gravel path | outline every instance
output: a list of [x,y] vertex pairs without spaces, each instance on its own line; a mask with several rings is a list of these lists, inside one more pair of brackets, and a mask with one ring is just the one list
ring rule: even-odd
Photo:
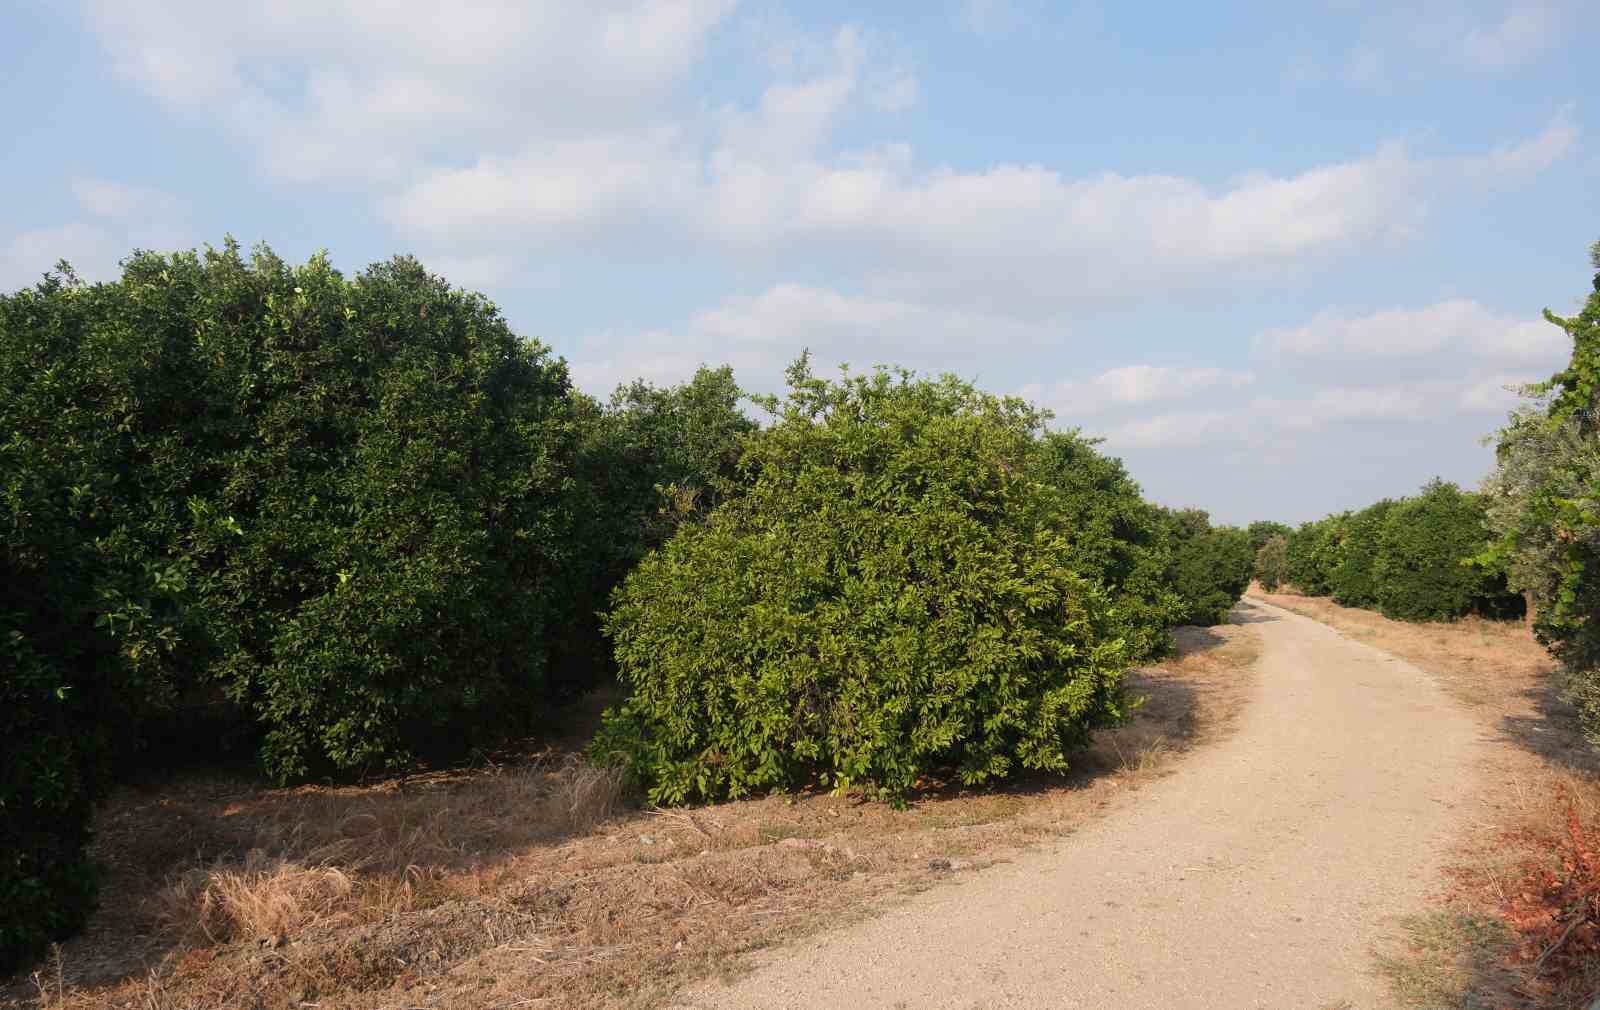
[[1370,1008],[1388,1006],[1369,954],[1395,914],[1419,908],[1479,773],[1484,735],[1421,670],[1307,618],[1249,599],[1236,610],[1236,620],[1258,623],[1262,638],[1259,687],[1233,736],[1184,760],[1174,774],[1145,787],[1116,810],[1055,845],[916,897],[882,916],[770,952],[739,982],[683,995],[679,1007],[710,1008],[911,1008]]

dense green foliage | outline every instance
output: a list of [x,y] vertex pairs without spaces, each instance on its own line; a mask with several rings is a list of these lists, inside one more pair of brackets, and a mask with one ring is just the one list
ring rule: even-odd
[[24,538],[40,529],[22,495],[79,467],[43,458],[55,446],[87,446],[96,468],[70,478],[73,542],[56,537],[56,553],[27,539],[10,551],[10,564],[91,567],[63,593],[93,585],[93,608],[77,608],[74,636],[119,643],[124,671],[177,683],[215,682],[263,724],[263,764],[281,779],[314,770],[403,763],[423,740],[469,741],[530,716],[545,664],[544,629],[572,614],[561,584],[583,546],[574,539],[577,432],[564,365],[511,332],[492,307],[400,258],[347,281],[321,258],[293,269],[263,249],[247,261],[233,246],[203,255],[134,255],[118,283],[83,287],[54,282],[6,300],[4,344],[17,394],[8,400],[8,473]]
[[[1483,561],[1505,571],[1510,587],[1526,594],[1532,604],[1535,632],[1567,669],[1569,696],[1580,706],[1591,741],[1600,746],[1600,556],[1600,356],[1600,273],[1596,273],[1588,300],[1578,315],[1565,319],[1546,312],[1547,319],[1564,329],[1574,342],[1568,367],[1529,391],[1535,399],[1498,434],[1498,468],[1484,486],[1489,499],[1488,518],[1497,540]],[[1592,265],[1600,272],[1600,245],[1591,250]]]
[[1025,768],[1060,770],[1094,727],[1119,718],[1129,649],[1107,588],[1075,570],[1065,491],[1041,478],[1060,462],[1041,450],[1042,415],[1022,402],[985,395],[953,378],[930,381],[884,372],[832,382],[810,376],[803,358],[790,372],[791,390],[771,426],[748,438],[741,466],[749,487],[698,521],[684,523],[661,551],[645,558],[620,589],[608,625],[630,698],[608,718],[596,750],[629,763],[658,803],[739,795],[808,781],[902,795],[924,774],[946,767],[972,785]]
[[1258,552],[1274,537],[1281,537],[1286,540],[1293,533],[1293,528],[1286,524],[1273,521],[1262,520],[1253,522],[1246,528],[1252,550]]
[[1208,626],[1225,622],[1229,611],[1242,595],[1253,575],[1255,558],[1247,531],[1232,527],[1213,527],[1206,512],[1196,509],[1185,509],[1167,513],[1166,523],[1171,552],[1168,579],[1179,599],[1179,606],[1172,623]]
[[1428,484],[1419,495],[1395,502],[1386,512],[1379,528],[1374,577],[1378,607],[1387,616],[1408,620],[1443,620],[1474,612],[1491,613],[1495,606],[1489,597],[1499,595],[1493,578],[1469,560],[1482,551],[1488,539],[1483,504],[1478,495],[1465,493],[1452,484],[1436,480]]
[[229,442],[207,460],[216,482],[186,502],[193,523],[168,551],[194,565],[196,591],[218,653],[208,672],[266,726],[263,762],[280,779],[319,769],[401,764],[425,741],[483,742],[532,718],[545,665],[543,629],[569,615],[558,584],[572,545],[571,470],[577,442],[564,366],[537,344],[517,337],[481,297],[455,290],[408,259],[377,265],[350,282],[319,258],[293,269],[263,251],[248,263],[228,252],[131,264],[129,274],[160,269],[171,277],[147,326],[189,327],[217,413],[232,423]]
[[584,499],[575,510],[575,540],[586,548],[576,556],[570,585],[574,618],[555,634],[555,686],[565,691],[582,690],[592,683],[595,668],[610,666],[610,649],[600,633],[599,616],[609,605],[610,592],[647,552],[661,546],[684,519],[705,514],[737,486],[737,464],[744,438],[756,424],[740,410],[741,392],[729,367],[701,368],[688,383],[665,388],[638,381],[618,388],[607,405],[575,395],[580,422],[579,491]]
[[[155,345],[138,332],[91,326],[104,312],[64,269],[33,290],[0,300],[0,699],[0,901],[0,968],[13,964],[81,923],[92,902],[94,874],[83,852],[91,808],[129,727],[151,701],[170,694],[168,661],[181,640],[172,615],[182,584],[145,557],[140,499],[164,483],[183,479],[170,455],[149,451],[145,467],[133,467],[129,449],[149,446],[149,435],[124,422],[131,405],[175,391]],[[111,366],[122,357],[133,367]]]
[[1275,591],[1287,580],[1288,564],[1288,536],[1281,534],[1274,534],[1266,539],[1256,551],[1254,569],[1254,576],[1261,584],[1264,589],[1270,592]]
[[347,279],[319,255],[301,267],[231,244],[201,253],[131,255],[116,282],[83,286],[65,269],[0,302],[0,727],[9,742],[0,759],[0,963],[15,963],[79,924],[93,901],[94,871],[83,855],[94,801],[155,719],[198,747],[221,736],[253,748],[274,780],[396,767],[497,742],[618,668],[632,695],[609,717],[596,750],[628,760],[660,801],[733,795],[812,779],[898,797],[929,771],[979,783],[1023,768],[1060,769],[1095,727],[1121,718],[1126,667],[1166,652],[1175,623],[1222,621],[1250,574],[1251,535],[1148,504],[1126,470],[1077,433],[1046,430],[1047,413],[950,378],[930,381],[888,371],[826,383],[797,364],[788,400],[762,399],[775,422],[758,429],[728,368],[702,370],[682,386],[624,385],[605,403],[572,391],[564,363],[512,332],[493,305],[400,257]]
[[575,430],[564,365],[513,334],[483,299],[452,289],[408,259],[380,265],[348,281],[320,258],[291,269],[263,249],[248,261],[232,246],[203,255],[133,255],[118,282],[84,287],[65,273],[0,301],[0,572],[6,584],[0,619],[7,667],[0,724],[10,740],[0,772],[0,905],[22,916],[3,925],[7,960],[81,918],[91,886],[81,855],[87,813],[111,759],[132,746],[141,714],[211,684],[260,723],[262,764],[280,779],[318,769],[397,765],[424,747],[464,745],[525,723],[536,711],[545,660],[544,629],[570,617],[562,578],[580,545],[573,540]]
[[1503,577],[1473,562],[1489,542],[1484,497],[1435,479],[1414,497],[1381,501],[1361,511],[1341,513],[1301,525],[1288,540],[1287,580],[1305,595],[1331,595],[1342,604],[1382,610],[1386,616],[1409,620],[1447,620],[1474,613],[1492,617],[1511,617],[1518,612],[1521,602],[1507,591]]
[[1385,520],[1395,503],[1388,498],[1359,511],[1342,515],[1338,521],[1338,537],[1339,551],[1336,562],[1327,576],[1330,591],[1336,602],[1346,606],[1375,609],[1381,606],[1380,558]]
[[1091,442],[1074,433],[1050,432],[1044,436],[1037,452],[1036,476],[1061,493],[1059,531],[1068,540],[1072,570],[1102,583],[1112,593],[1112,617],[1119,625],[1115,633],[1125,641],[1130,659],[1137,661],[1164,655],[1170,647],[1169,627],[1182,622],[1183,605],[1170,580],[1172,549],[1162,509],[1147,502],[1119,459],[1098,454]]
[[1289,535],[1286,552],[1286,569],[1288,581],[1304,594],[1315,596],[1328,595],[1331,591],[1331,577],[1338,564],[1338,532],[1342,516],[1330,516],[1325,519],[1301,524]]

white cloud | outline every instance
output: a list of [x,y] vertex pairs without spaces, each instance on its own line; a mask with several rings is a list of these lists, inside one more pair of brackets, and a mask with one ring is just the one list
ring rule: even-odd
[[1274,399],[1261,401],[1253,405],[1253,411],[1276,415],[1287,428],[1318,431],[1342,422],[1369,421],[1393,421],[1418,422],[1437,417],[1449,404],[1441,394],[1447,392],[1444,384],[1436,381],[1363,387],[1336,387],[1318,390],[1310,396],[1298,399]]
[[457,287],[480,291],[496,287],[514,274],[516,266],[508,257],[488,255],[484,256],[430,256],[423,260],[425,267],[432,273],[444,278]]
[[691,244],[775,262],[789,255],[833,263],[877,296],[954,305],[970,311],[1048,318],[1078,304],[1134,297],[1154,284],[1201,285],[1237,268],[1281,269],[1294,260],[1407,239],[1422,225],[1432,197],[1468,180],[1480,185],[1525,178],[1570,150],[1577,130],[1563,119],[1536,137],[1474,158],[1417,159],[1400,142],[1385,143],[1368,155],[1281,175],[1251,174],[1222,187],[1162,174],[1069,176],[1041,164],[1004,163],[970,171],[921,164],[907,145],[891,144],[856,152],[829,152],[836,125],[874,103],[866,84],[874,72],[857,33],[845,29],[833,38],[826,67],[811,78],[774,82],[752,110],[722,109],[707,130],[662,128],[538,145],[512,156],[485,156],[469,167],[438,170],[387,200],[384,212],[399,230],[435,241],[527,248],[581,232],[590,243],[621,232],[623,254]]
[[1088,425],[1089,433],[1103,435],[1111,452],[1192,449],[1202,447],[1219,459],[1245,451],[1290,456],[1327,445],[1334,433],[1360,427],[1369,431],[1351,444],[1398,436],[1419,425],[1463,422],[1473,431],[1487,431],[1519,402],[1519,388],[1534,379],[1533,375],[1466,376],[1364,386],[1333,386],[1296,391],[1282,390],[1272,395],[1181,410],[1157,412],[1139,411],[1124,419]]
[[647,125],[666,111],[675,89],[700,58],[710,32],[730,13],[736,0],[495,0],[459,5],[363,0],[295,0],[241,5],[189,0],[134,6],[115,0],[84,0],[85,20],[106,51],[116,73],[168,103],[209,113],[230,130],[262,146],[273,173],[292,178],[399,179],[465,145],[489,152],[530,137],[569,138]]
[[1561,25],[1561,12],[1557,4],[1543,0],[1519,0],[1509,6],[1504,15],[1493,24],[1473,26],[1460,35],[1453,48],[1457,57],[1468,66],[1481,70],[1498,70],[1526,63],[1555,41]]
[[[1105,437],[1108,452],[1131,456],[1136,474],[1149,466],[1172,477],[1196,458],[1256,475],[1264,465],[1292,469],[1320,456],[1405,454],[1407,446],[1437,443],[1449,446],[1452,466],[1484,465],[1474,435],[1488,432],[1520,402],[1522,387],[1551,375],[1566,359],[1571,346],[1563,331],[1545,322],[1492,309],[1472,300],[1456,299],[1418,307],[1393,308],[1359,315],[1324,312],[1302,325],[1269,331],[1257,338],[1255,366],[1248,372],[1209,367],[1169,368],[1135,365],[1112,369],[1088,379],[1027,387],[1022,394],[1054,408],[1061,423],[1081,425],[1089,434]],[[1464,441],[1439,443],[1440,432],[1469,432]]]
[[640,215],[674,221],[689,238],[768,256],[798,248],[865,264],[867,283],[889,296],[964,302],[988,312],[1006,304],[1037,315],[1081,300],[1126,297],[1161,279],[1199,278],[1234,265],[1264,264],[1407,234],[1420,203],[1419,184],[1429,170],[1392,144],[1363,159],[1280,177],[1251,177],[1215,194],[1193,180],[1160,175],[1071,178],[1039,165],[1000,165],[974,172],[916,168],[904,147],[830,158],[797,154],[835,107],[837,92],[820,87],[767,94],[761,115],[732,129],[704,167],[670,135],[578,143],[508,159],[484,159],[471,168],[440,172],[390,201],[389,219],[408,232],[457,241],[540,242],[565,225],[589,230]]
[[1455,299],[1417,308],[1392,308],[1357,316],[1326,312],[1299,326],[1269,331],[1256,340],[1259,347],[1280,356],[1316,359],[1387,360],[1445,355],[1456,362],[1554,365],[1568,347],[1568,337],[1558,328],[1544,321],[1496,312],[1471,299]]
[[1216,444],[1221,440],[1229,440],[1230,431],[1239,419],[1225,410],[1171,412],[1125,422],[1104,432],[1108,446],[1114,452],[1130,449],[1182,449]]
[[181,205],[175,197],[163,192],[102,179],[79,177],[69,182],[70,190],[84,213],[94,217],[124,221],[154,218],[169,218],[177,216],[181,211]]
[[60,260],[65,260],[86,280],[103,279],[113,274],[120,257],[126,254],[127,248],[119,244],[115,236],[102,227],[84,223],[74,223],[68,225],[27,230],[0,241],[0,291],[9,292],[35,283]]
[[[918,77],[887,43],[850,24],[816,37],[768,20],[748,21],[747,42],[772,80],[747,106],[693,99],[682,90],[735,0],[618,0],[589,4],[503,0],[453,9],[358,0],[297,0],[241,7],[184,0],[137,9],[107,0],[87,0],[87,19],[123,76],[169,102],[210,113],[260,146],[271,171],[296,179],[360,178],[397,235],[457,258],[525,259],[559,245],[648,258],[702,251],[775,265],[795,259],[829,264],[872,298],[949,307],[962,312],[1046,321],[1084,304],[1137,298],[1153,286],[1199,289],[1239,270],[1280,271],[1306,260],[1408,239],[1424,224],[1431,200],[1465,179],[1483,185],[1539,172],[1574,146],[1577,129],[1563,117],[1537,137],[1463,159],[1424,159],[1394,141],[1354,157],[1284,173],[1247,175],[1221,186],[1163,173],[1069,175],[1044,164],[1005,162],[969,169],[928,162],[894,141],[840,151],[844,131],[917,101]],[[967,14],[985,19],[1005,15],[1005,4],[977,4]]]
[[1025,397],[1048,406],[1064,418],[1073,419],[1122,407],[1140,406],[1191,397],[1209,390],[1242,388],[1254,382],[1254,375],[1215,367],[1171,367],[1144,365],[1130,365],[1111,369],[1084,381],[1068,381],[1049,386],[1034,384],[1025,387],[1019,392]]
[[437,172],[385,203],[386,217],[403,232],[438,239],[474,238],[479,244],[515,246],[531,241],[540,244],[619,221],[637,223],[637,215],[653,205],[674,216],[696,187],[695,166],[674,157],[666,130],[654,133],[582,138],[542,145],[509,158],[485,156],[469,167]]
[[1368,39],[1351,51],[1345,77],[1354,84],[1369,85],[1384,81],[1386,67],[1405,68],[1413,77],[1441,67],[1460,69],[1475,73],[1497,73],[1524,66],[1560,43],[1572,18],[1583,9],[1573,0],[1503,0],[1469,5],[1455,0],[1409,0],[1374,6],[1381,12],[1368,27]]
[[64,258],[81,278],[91,281],[109,279],[117,274],[120,261],[135,248],[165,251],[188,243],[185,210],[178,198],[160,191],[97,178],[82,177],[71,180],[67,186],[77,205],[76,220],[65,224],[24,230],[0,238],[0,290],[11,290],[32,284]]
[[1523,181],[1541,173],[1568,155],[1576,144],[1580,130],[1570,119],[1570,110],[1564,109],[1546,129],[1534,137],[1518,142],[1503,143],[1486,154],[1461,159],[1461,170],[1468,181],[1483,185]]

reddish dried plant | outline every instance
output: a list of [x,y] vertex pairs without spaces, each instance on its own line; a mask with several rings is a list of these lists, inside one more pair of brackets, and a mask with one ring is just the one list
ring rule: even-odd
[[1502,912],[1521,938],[1515,958],[1528,972],[1528,994],[1561,1006],[1563,996],[1582,996],[1600,961],[1600,857],[1591,833],[1566,785],[1557,784],[1556,801],[1563,815],[1564,832],[1544,835],[1527,830],[1508,840],[1539,851],[1539,855],[1523,861],[1512,887],[1506,889]]

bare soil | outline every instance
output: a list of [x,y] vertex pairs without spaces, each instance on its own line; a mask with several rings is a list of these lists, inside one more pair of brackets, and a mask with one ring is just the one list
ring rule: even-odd
[[1600,993],[1600,751],[1584,741],[1575,709],[1561,699],[1556,666],[1523,623],[1469,619],[1409,624],[1319,598],[1255,590],[1252,596],[1315,619],[1426,669],[1465,709],[1495,745],[1483,770],[1483,786],[1469,804],[1468,824],[1447,855],[1444,873],[1433,889],[1429,907],[1402,920],[1396,942],[1386,945],[1379,962],[1400,1004],[1413,1008],[1588,1008]]
[[431,773],[357,786],[270,789],[235,773],[196,773],[123,787],[99,814],[95,854],[108,871],[103,901],[87,932],[0,994],[0,1006],[186,1008],[538,1007],[613,1008],[658,1006],[688,982],[734,976],[744,967],[741,955],[869,916],[1081,830],[1108,812],[1142,802],[1145,789],[1232,733],[1253,687],[1259,628],[1246,624],[1178,632],[1179,657],[1133,675],[1133,690],[1148,699],[1128,725],[1100,735],[1072,774],[979,793],[931,782],[904,812],[852,798],[810,793],[674,811],[640,810],[613,776],[561,751],[534,755],[494,767]]

